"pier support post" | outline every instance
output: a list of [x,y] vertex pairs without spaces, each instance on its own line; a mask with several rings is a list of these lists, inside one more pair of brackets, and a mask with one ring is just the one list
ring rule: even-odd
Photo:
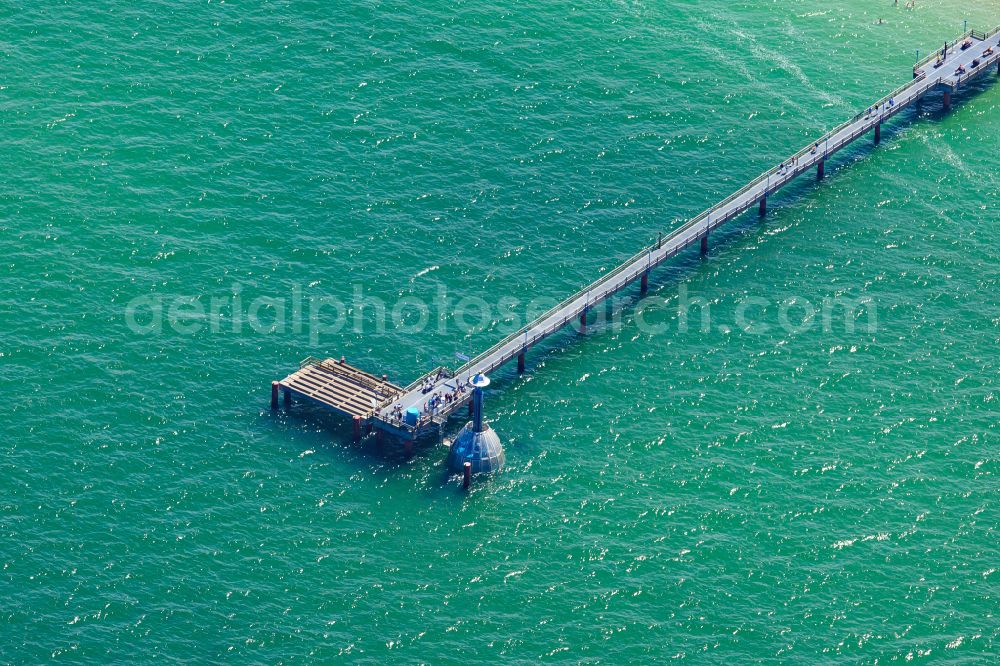
[[645,296],[648,291],[648,281],[649,273],[648,271],[642,274],[640,285],[640,295]]
[[823,180],[825,173],[825,157],[818,162],[817,167],[817,180]]
[[291,391],[286,388],[283,393],[284,393],[284,403],[286,408],[292,406],[292,396]]
[[581,313],[579,319],[580,329],[580,333],[582,334],[586,333],[587,323],[588,308],[585,308]]
[[707,255],[708,251],[708,234],[707,232],[701,237],[700,244],[700,252],[701,256]]
[[404,449],[405,457],[409,459],[413,456],[414,442],[414,436],[408,436],[405,440],[404,445]]
[[375,439],[376,437],[376,446],[381,448],[384,440],[384,431],[380,427],[376,432]]
[[276,411],[279,407],[279,389],[280,385],[278,381],[273,381],[271,387],[271,409]]
[[474,405],[472,400],[470,399],[468,403],[468,413],[470,417],[472,417],[474,412]]
[[950,110],[951,106],[951,94],[949,91],[945,91],[943,95],[944,105],[944,110]]
[[467,461],[463,465],[463,489],[469,489],[471,482],[471,470],[472,466],[471,462]]
[[767,194],[765,193],[761,198],[759,204],[759,216],[764,217],[767,211]]
[[875,146],[879,144],[881,140],[881,122],[877,122],[875,126],[874,135],[874,140]]
[[523,374],[525,371],[525,362],[526,360],[525,355],[525,351],[522,351],[517,358],[517,368],[518,374]]
[[353,437],[355,442],[360,441],[361,437],[361,416],[353,416]]

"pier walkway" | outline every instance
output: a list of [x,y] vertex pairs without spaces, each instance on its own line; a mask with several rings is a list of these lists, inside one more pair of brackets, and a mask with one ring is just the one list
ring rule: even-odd
[[[408,440],[435,431],[454,412],[468,404],[471,394],[467,389],[471,377],[480,373],[487,374],[517,357],[519,373],[524,371],[526,351],[573,321],[585,327],[588,310],[639,280],[641,294],[647,291],[649,271],[698,242],[704,255],[712,231],[757,205],[760,215],[766,214],[768,197],[802,174],[814,169],[819,180],[824,177],[825,163],[835,153],[873,130],[875,144],[880,143],[882,123],[921,100],[929,91],[943,90],[945,108],[951,106],[951,95],[973,79],[994,69],[1000,74],[1000,27],[986,33],[970,31],[915,65],[912,80],[789,157],[730,196],[665,235],[657,243],[646,248],[520,329],[452,372],[440,367],[404,388],[386,385],[388,398],[366,410],[347,411],[322,399],[323,387],[315,385],[315,376],[305,393],[301,386],[302,369],[278,383],[285,391],[305,397],[355,418],[355,435],[360,433],[359,421]],[[416,418],[405,419],[406,410],[415,410]],[[272,407],[276,404],[276,393],[272,394]]]

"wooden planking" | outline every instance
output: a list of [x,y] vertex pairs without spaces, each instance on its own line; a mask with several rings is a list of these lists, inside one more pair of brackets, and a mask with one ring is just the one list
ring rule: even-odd
[[[347,377],[352,384],[366,388],[379,395],[384,399],[402,394],[403,389],[387,381],[382,380],[347,365]],[[339,368],[323,363],[308,367],[318,373],[322,373],[330,377],[344,377]]]
[[370,404],[366,404],[362,401],[351,400],[349,396],[345,396],[341,389],[328,383],[313,382],[312,378],[301,376],[281,383],[286,387],[318,401],[336,410],[351,416],[358,416],[365,417],[370,414],[372,410]]
[[395,399],[403,393],[403,389],[389,382],[346,364],[329,359],[306,365],[282,380],[281,385],[288,389],[301,394],[347,415],[368,418],[374,413],[373,403],[377,406],[390,399]]
[[347,403],[352,402],[357,395],[364,392],[363,389],[359,389],[355,386],[344,382],[339,378],[329,378],[313,372],[301,372],[296,379],[297,382],[314,388],[318,391],[326,393],[333,399],[339,403]]
[[397,393],[402,393],[403,389],[381,378],[350,365],[345,362],[340,362],[333,359],[327,359],[311,366],[316,369],[338,375],[350,377],[355,383],[380,391],[391,391]]
[[360,392],[353,388],[334,382],[321,380],[308,373],[302,373],[288,385],[308,394],[312,397],[320,397],[334,406],[352,414],[371,410],[370,401],[365,401],[357,397]]

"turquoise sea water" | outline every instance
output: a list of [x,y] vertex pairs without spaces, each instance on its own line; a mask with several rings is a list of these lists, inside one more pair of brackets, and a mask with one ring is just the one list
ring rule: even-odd
[[[395,447],[352,443],[349,425],[303,406],[271,414],[268,389],[306,356],[339,356],[404,384],[459,352],[474,353],[500,338],[499,309],[476,331],[459,330],[450,312],[418,332],[409,320],[333,331],[289,322],[281,335],[234,323],[258,298],[351,300],[357,288],[374,300],[477,297],[515,311],[533,298],[560,299],[906,80],[915,57],[963,31],[1000,24],[998,4],[919,0],[913,12],[888,1],[483,3],[429,2],[5,4],[0,9],[0,97],[4,167],[0,181],[0,348],[5,390],[0,429],[0,661],[7,663],[244,662],[612,663],[691,662],[981,663],[997,651],[997,445],[1000,318],[999,91],[992,74],[943,113],[938,96],[892,123],[877,151],[861,145],[839,156],[819,187],[808,180],[773,198],[765,221],[749,216],[716,238],[705,261],[694,250],[654,274],[640,327],[634,301],[620,307],[620,326],[562,335],[530,354],[526,376],[499,371],[487,399],[487,414],[506,445],[508,468],[466,494],[445,474],[443,449],[431,441],[406,461]],[[804,317],[825,301],[862,304],[864,316],[823,327]],[[179,303],[192,330],[156,329],[152,305]],[[214,328],[189,314],[217,299],[223,323]],[[737,325],[749,298],[755,326]],[[677,304],[695,301],[685,326]],[[126,310],[145,303],[135,327]]]

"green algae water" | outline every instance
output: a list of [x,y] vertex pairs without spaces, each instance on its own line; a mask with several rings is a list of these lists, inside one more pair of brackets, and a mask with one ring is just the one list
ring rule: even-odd
[[[486,414],[506,446],[507,468],[464,493],[446,471],[440,443],[421,443],[408,461],[393,444],[353,443],[350,425],[306,405],[271,413],[268,388],[307,356],[337,356],[402,384],[502,338],[503,317],[537,299],[560,300],[908,79],[913,61],[969,27],[985,31],[1000,23],[998,4],[919,0],[913,10],[868,0],[763,2],[248,2],[65,4],[7,2],[0,10],[0,117],[4,166],[0,180],[0,352],[5,386],[0,429],[0,661],[5,663],[246,662],[275,663],[982,663],[997,651],[1000,268],[997,155],[1000,147],[1000,90],[993,73],[960,94],[948,114],[935,95],[889,124],[877,151],[865,140],[833,160],[820,186],[807,178],[771,199],[767,219],[748,215],[714,238],[706,260],[692,249],[653,275],[649,297],[619,304],[610,323],[560,335],[529,354],[527,374],[497,371],[486,399]],[[461,298],[494,306],[477,326],[457,325]],[[357,292],[404,315],[379,324],[377,308],[351,306]],[[440,299],[427,324],[411,304]],[[848,316],[823,317],[825,304],[849,304]],[[351,325],[333,325],[337,301]]]

